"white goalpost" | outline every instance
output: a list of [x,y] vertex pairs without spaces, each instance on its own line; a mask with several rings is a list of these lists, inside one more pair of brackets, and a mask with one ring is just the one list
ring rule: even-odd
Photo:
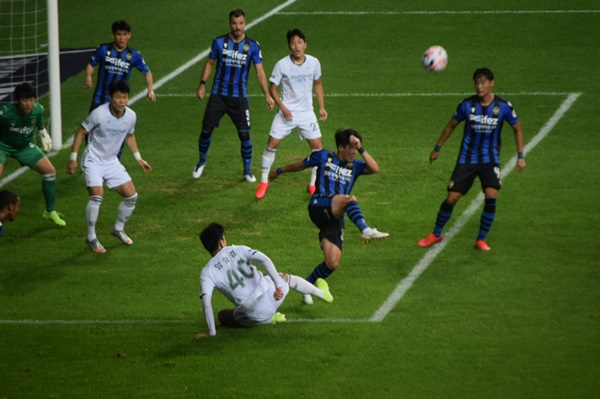
[[27,82],[36,86],[39,98],[48,93],[48,112],[45,116],[53,141],[53,150],[59,150],[62,145],[62,130],[61,107],[59,30],[58,23],[58,0],[0,0],[0,104],[8,103],[13,101],[12,94],[16,85],[22,83]]

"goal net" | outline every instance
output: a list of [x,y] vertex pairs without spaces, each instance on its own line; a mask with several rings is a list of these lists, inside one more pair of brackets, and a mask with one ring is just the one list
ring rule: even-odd
[[27,82],[36,87],[38,98],[50,94],[49,99],[43,101],[47,111],[44,117],[48,122],[54,143],[54,149],[59,149],[61,145],[60,92],[57,0],[0,0],[0,104],[5,104],[13,101],[12,94],[16,85]]

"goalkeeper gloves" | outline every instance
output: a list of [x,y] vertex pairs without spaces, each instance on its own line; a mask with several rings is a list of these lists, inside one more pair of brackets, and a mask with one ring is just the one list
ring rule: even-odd
[[42,143],[43,150],[46,152],[50,152],[52,149],[53,144],[52,140],[50,136],[45,128],[38,130],[38,133]]

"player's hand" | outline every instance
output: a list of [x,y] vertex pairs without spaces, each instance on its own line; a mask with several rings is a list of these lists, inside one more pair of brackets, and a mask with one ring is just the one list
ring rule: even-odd
[[430,153],[429,160],[431,165],[433,162],[433,161],[437,160],[438,156],[439,156],[439,152],[434,150]]
[[293,121],[293,114],[290,110],[286,108],[281,108],[282,114],[285,120],[289,121]]
[[154,92],[155,91],[149,91],[146,96],[149,101],[154,101],[152,102],[156,101],[156,96]]
[[203,84],[199,86],[197,93],[197,97],[201,100],[203,100],[205,95],[206,89],[205,84]]
[[278,301],[283,298],[284,294],[283,288],[281,287],[277,287],[273,295],[274,299],[277,301]]
[[275,103],[272,97],[270,95],[266,97],[267,107],[270,110],[274,108]]
[[69,161],[69,162],[66,169],[66,173],[69,174],[74,174],[78,164],[77,161]]
[[328,116],[328,114],[326,110],[325,109],[321,109],[320,112],[320,120],[324,121],[327,120]]
[[143,169],[146,173],[152,171],[152,167],[146,161],[142,159],[141,158],[138,162],[138,163]]
[[362,144],[359,138],[355,136],[350,136],[349,141],[351,145],[355,148],[359,150],[361,147],[362,149]]
[[518,158],[517,161],[516,165],[516,169],[518,172],[522,172],[526,167],[526,163],[524,158]]
[[84,88],[91,88],[93,84],[92,77],[90,76],[86,76],[86,79],[84,83]]
[[51,138],[46,129],[43,129],[38,131],[39,137],[40,137],[43,149],[47,153],[51,151],[53,143]]

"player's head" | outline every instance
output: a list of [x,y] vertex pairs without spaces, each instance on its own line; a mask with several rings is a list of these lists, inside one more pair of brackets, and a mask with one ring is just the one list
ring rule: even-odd
[[231,31],[230,35],[231,35],[233,39],[242,39],[244,36],[244,32],[246,23],[245,18],[245,14],[243,10],[239,9],[234,9],[229,14],[229,23]]
[[118,92],[128,94],[130,93],[130,89],[129,85],[127,81],[123,79],[119,80],[115,80],[109,84],[109,94],[111,97],[116,93]]
[[294,58],[297,59],[303,59],[305,51],[307,46],[304,33],[296,28],[287,32],[287,36],[288,46],[291,51]]
[[474,72],[473,76],[473,80],[476,81],[477,79],[482,77],[490,81],[494,81],[494,75],[492,71],[488,68],[479,68]]
[[123,20],[119,20],[112,23],[112,33],[115,34],[119,31],[130,32],[131,32],[131,27],[129,23]]
[[16,86],[15,87],[13,94],[14,94],[14,99],[16,100],[25,99],[36,98],[36,89],[29,83],[23,83]]
[[2,217],[2,222],[9,221],[13,221],[16,215],[19,211],[20,197],[15,192],[8,190],[2,190],[0,193],[0,213]]
[[474,72],[473,77],[474,84],[476,93],[478,97],[483,98],[487,96],[491,96],[494,85],[495,85],[493,72],[488,68],[479,68]]
[[117,50],[122,51],[126,48],[131,37],[131,26],[127,22],[123,20],[118,20],[120,21],[115,21],[112,25],[112,34],[114,42],[113,45]]
[[36,89],[29,83],[23,83],[16,86],[13,93],[14,97],[18,110],[21,114],[28,115],[33,109],[36,99]]
[[350,128],[341,129],[336,132],[335,137],[336,145],[339,150],[339,147],[347,147],[350,143],[350,137],[355,135],[362,143],[362,135],[355,130]]
[[224,240],[224,228],[222,225],[213,222],[206,227],[199,235],[200,240],[207,251],[212,254],[216,253],[220,249],[221,241]]

